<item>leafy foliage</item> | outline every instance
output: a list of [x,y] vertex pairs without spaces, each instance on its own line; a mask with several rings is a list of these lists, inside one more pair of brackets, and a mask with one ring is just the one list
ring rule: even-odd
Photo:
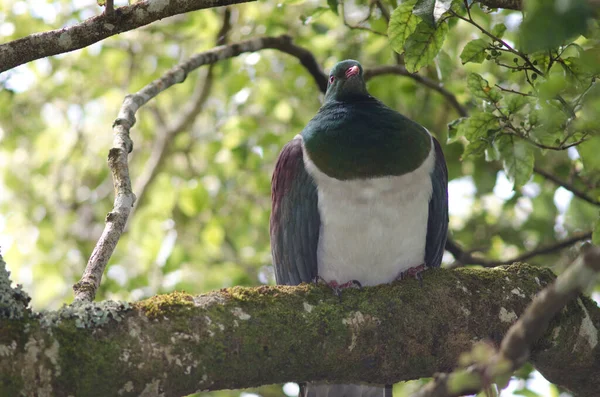
[[525,3],[527,13],[525,18],[521,27],[521,45],[523,49],[528,52],[545,49],[547,50],[556,48],[566,43],[567,41],[587,32],[589,16],[593,13],[588,2],[584,0],[566,0],[555,6],[551,1],[545,0],[532,0]]
[[406,67],[409,72],[415,72],[432,62],[440,50],[448,30],[447,24],[443,23],[436,27],[432,27],[423,20],[417,26],[414,32],[407,38],[405,46],[405,63]]
[[418,16],[412,12],[417,0],[403,1],[402,4],[395,9],[391,16],[388,29],[388,34],[392,47],[396,52],[400,53],[404,52],[405,44],[407,40],[415,31],[420,21]]
[[462,63],[465,64],[469,62],[478,63],[483,62],[486,57],[486,49],[490,48],[487,41],[483,39],[476,39],[469,42],[464,48],[460,56]]

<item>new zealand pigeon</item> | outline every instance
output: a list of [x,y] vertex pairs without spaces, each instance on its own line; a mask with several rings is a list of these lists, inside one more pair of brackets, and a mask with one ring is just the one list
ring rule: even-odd
[[[321,278],[336,290],[357,282],[364,286],[389,283],[408,274],[415,275],[426,268],[440,266],[446,240],[448,223],[447,169],[440,145],[425,128],[385,105],[367,92],[362,66],[355,60],[345,60],[335,65],[330,74],[324,103],[316,115],[294,139],[285,145],[279,156],[272,179],[272,211],[270,223],[271,246],[277,284],[294,285]],[[301,397],[350,397],[391,396],[391,386],[353,385],[301,385]]]

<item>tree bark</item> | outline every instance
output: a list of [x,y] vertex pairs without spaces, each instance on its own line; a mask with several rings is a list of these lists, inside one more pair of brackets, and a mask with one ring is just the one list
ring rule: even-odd
[[[181,396],[200,390],[232,389],[292,381],[320,381],[391,383],[431,376],[435,373],[453,369],[461,352],[468,351],[475,341],[486,339],[498,344],[509,327],[521,315],[533,296],[554,279],[551,271],[522,264],[490,269],[431,270],[425,273],[422,285],[416,280],[406,280],[388,285],[345,290],[339,299],[327,287],[308,285],[247,288],[235,287],[197,296],[180,293],[158,296],[133,304],[110,302],[73,304],[58,311],[41,314],[27,313],[21,318],[3,319],[0,323],[0,395],[103,396]],[[582,296],[568,306],[554,319],[545,335],[532,348],[531,361],[546,378],[583,396],[594,396],[600,388],[600,349],[598,345],[600,310],[591,300]]]
[[521,10],[523,5],[522,0],[479,0],[479,3],[489,8],[498,8],[516,10]]
[[118,7],[110,13],[103,13],[88,19],[76,25],[55,30],[34,34],[0,45],[0,73],[22,64],[38,59],[80,49],[117,34],[138,28],[167,17],[197,10],[254,1],[256,0],[172,0],[168,1],[154,0],[146,0],[128,6]]

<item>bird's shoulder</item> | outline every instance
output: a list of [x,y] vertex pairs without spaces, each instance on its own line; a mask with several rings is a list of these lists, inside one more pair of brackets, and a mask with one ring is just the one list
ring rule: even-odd
[[302,133],[303,138],[308,139],[322,131],[346,133],[351,131],[362,133],[373,130],[394,132],[428,134],[422,126],[399,112],[389,107],[374,97],[370,96],[363,99],[354,101],[329,101],[323,104],[316,115],[309,121]]

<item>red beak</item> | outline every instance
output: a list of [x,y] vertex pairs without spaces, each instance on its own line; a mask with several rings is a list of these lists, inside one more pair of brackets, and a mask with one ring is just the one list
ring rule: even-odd
[[360,71],[359,67],[355,65],[347,69],[345,73],[346,78],[350,78],[351,76],[358,75]]

